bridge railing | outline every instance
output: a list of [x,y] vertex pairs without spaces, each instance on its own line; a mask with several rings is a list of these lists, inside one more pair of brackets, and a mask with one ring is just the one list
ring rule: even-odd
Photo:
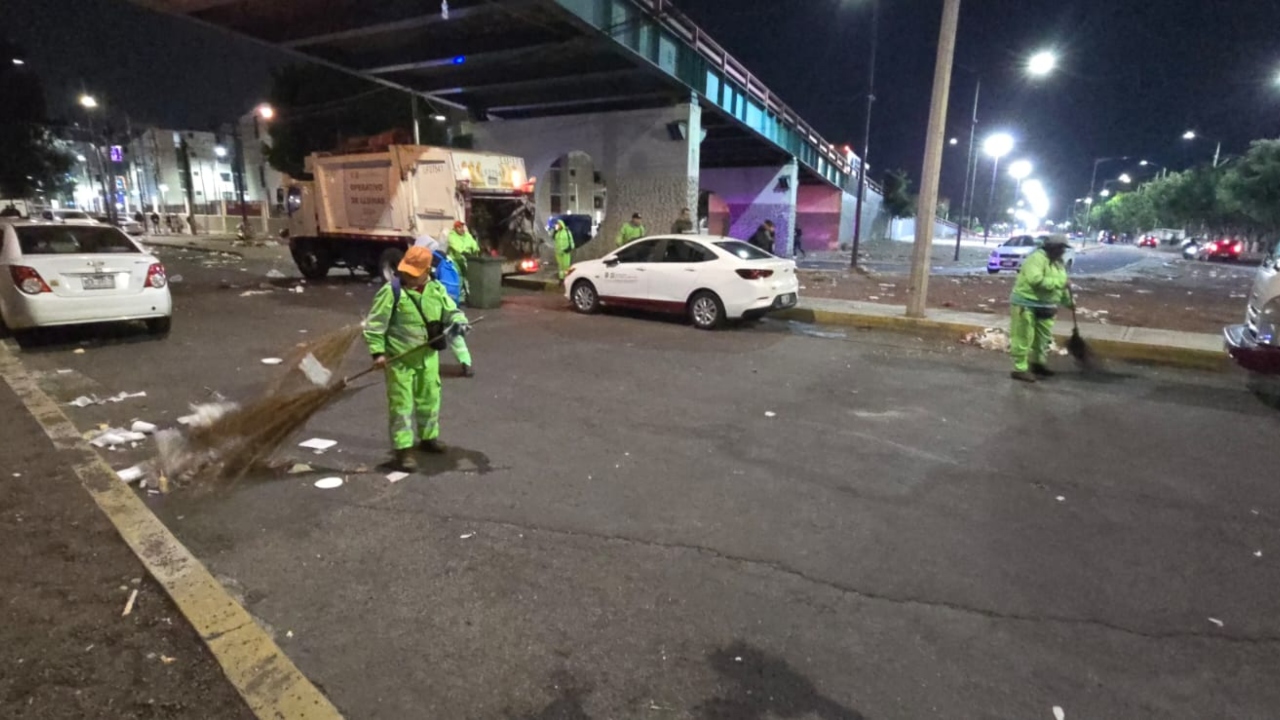
[[794,131],[805,141],[842,172],[846,174],[851,172],[852,166],[842,149],[827,141],[802,120],[800,116],[774,94],[740,62],[720,46],[668,0],[632,0],[642,7],[650,11],[661,24],[691,46],[726,77],[731,78],[772,113],[787,127]]

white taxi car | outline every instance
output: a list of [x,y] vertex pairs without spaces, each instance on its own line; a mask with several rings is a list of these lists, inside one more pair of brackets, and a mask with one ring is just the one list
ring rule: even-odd
[[20,331],[39,327],[143,320],[152,334],[167,334],[171,325],[172,303],[164,266],[117,228],[102,224],[13,220],[0,221],[0,316],[9,330]]
[[755,319],[773,311],[795,306],[798,300],[798,281],[794,261],[777,257],[739,240],[713,236],[678,235],[645,238],[633,242],[600,259],[578,262],[571,267],[565,280],[565,294],[576,310],[583,313],[594,313],[602,304],[686,315],[698,329],[715,329],[730,319]]

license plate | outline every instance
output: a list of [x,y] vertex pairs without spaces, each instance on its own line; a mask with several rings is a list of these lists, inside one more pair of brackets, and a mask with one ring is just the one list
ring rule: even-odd
[[796,304],[796,295],[792,293],[788,293],[779,296],[775,302],[778,306],[787,307]]
[[1017,261],[1003,261],[1000,263],[1001,267],[1013,267],[1017,265]]
[[116,286],[116,279],[114,275],[88,275],[82,277],[82,286],[84,290],[95,290],[114,289]]

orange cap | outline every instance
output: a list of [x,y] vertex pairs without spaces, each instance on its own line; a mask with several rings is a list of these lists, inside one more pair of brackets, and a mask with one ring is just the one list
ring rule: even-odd
[[414,278],[418,278],[429,272],[432,266],[433,258],[431,251],[425,247],[415,246],[409,248],[398,266],[398,271]]
[[460,229],[465,227],[465,223],[464,222],[460,220],[456,220],[453,226],[456,229]]

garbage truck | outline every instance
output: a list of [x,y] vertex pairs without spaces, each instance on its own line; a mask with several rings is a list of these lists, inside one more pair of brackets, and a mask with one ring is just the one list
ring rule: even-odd
[[524,274],[538,271],[541,240],[535,232],[533,194],[535,179],[526,177],[523,158],[493,153],[418,145],[389,145],[356,152],[314,153],[305,159],[305,169],[312,180],[286,179],[287,228],[281,233],[300,272],[308,279],[321,279],[335,266],[378,274],[418,240],[430,235],[443,248],[455,220],[464,219],[485,255],[503,258],[503,274]]

